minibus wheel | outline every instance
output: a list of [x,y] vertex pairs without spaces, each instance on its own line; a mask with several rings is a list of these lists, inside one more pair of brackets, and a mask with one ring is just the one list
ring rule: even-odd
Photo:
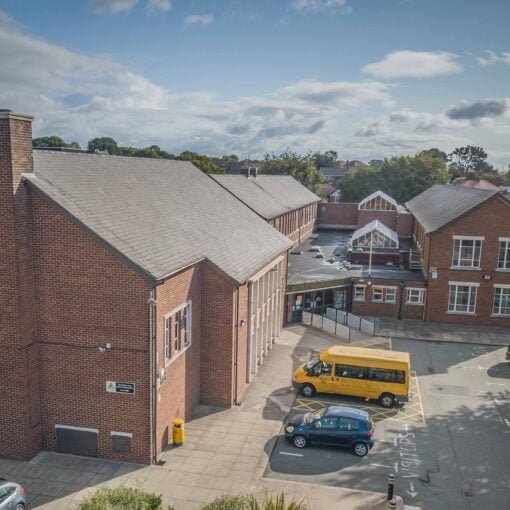
[[305,385],[304,383],[301,389],[301,394],[306,397],[312,397],[315,395],[316,391],[314,386],[310,384],[306,383]]
[[380,397],[379,399],[381,406],[387,408],[391,408],[393,407],[395,403],[395,399],[393,395],[389,393],[383,393]]

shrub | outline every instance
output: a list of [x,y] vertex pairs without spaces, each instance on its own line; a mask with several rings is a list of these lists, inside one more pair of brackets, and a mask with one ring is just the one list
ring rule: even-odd
[[162,497],[136,489],[130,488],[118,488],[114,489],[104,488],[100,488],[82,502],[77,509],[82,510],[162,510]]
[[211,503],[203,507],[202,510],[307,510],[307,506],[302,502],[298,502],[293,499],[288,503],[285,502],[285,494],[282,492],[275,496],[267,496],[262,504],[258,503],[254,496],[251,495],[247,496],[242,495],[236,496],[223,496],[215,500]]

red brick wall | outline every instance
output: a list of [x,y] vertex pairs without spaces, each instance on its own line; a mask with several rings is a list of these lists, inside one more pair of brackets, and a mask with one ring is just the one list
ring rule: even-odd
[[28,459],[36,453],[40,446],[40,421],[38,403],[38,357],[35,345],[36,333],[33,270],[31,253],[32,249],[30,205],[30,196],[21,181],[21,174],[32,172],[32,142],[31,119],[0,111],[0,339],[0,382],[3,398],[2,409],[0,416],[0,455]]
[[200,402],[203,404],[222,407],[230,407],[234,400],[233,394],[234,322],[234,311],[235,287],[215,270],[210,263],[204,263],[202,267],[201,312],[201,357]]
[[[498,237],[510,237],[510,205],[497,195],[487,201],[458,220],[430,236],[430,247],[429,266],[438,268],[438,278],[433,280],[429,272],[428,281],[429,287],[425,318],[427,321],[500,326],[510,327],[510,318],[491,317],[494,294],[494,284],[510,284],[510,272],[496,271],[498,258],[499,244]],[[481,259],[481,270],[450,269],[452,263],[453,243],[453,235],[478,236],[484,236]],[[478,289],[475,315],[460,315],[447,313],[448,303],[448,281],[467,282],[473,282],[481,284]],[[491,280],[484,280],[483,275],[490,275]]]
[[[56,449],[55,424],[99,429],[99,454],[105,457],[146,463],[150,462],[150,403],[148,298],[150,291],[148,284],[116,257],[112,255],[81,229],[70,222],[59,212],[34,194],[33,198],[34,244],[36,270],[39,350],[41,357],[40,374],[43,435],[43,448],[51,450]],[[113,452],[111,443],[110,431],[133,433],[132,451],[129,455]],[[136,395],[110,394],[105,391],[106,380],[136,383]],[[99,352],[99,346],[110,342],[113,348],[107,352]]]
[[[421,319],[423,314],[423,306],[417,305],[405,304],[406,288],[425,288],[425,283],[418,281],[409,281],[405,282],[404,287],[400,288],[400,280],[374,279],[370,279],[372,285],[367,285],[367,279],[358,285],[366,285],[365,290],[365,301],[354,301],[354,288],[357,282],[353,281],[352,296],[352,313],[357,315],[372,316],[378,316],[398,318],[400,313],[400,319]],[[385,286],[396,287],[396,303],[391,303],[372,302],[372,294],[373,286]]]
[[[161,368],[166,368],[167,380],[162,384],[158,384],[157,413],[157,455],[172,441],[172,419],[181,418],[188,421],[200,399],[201,323],[201,265],[197,265],[171,277],[156,288],[156,315],[157,375],[161,373]],[[165,315],[190,300],[192,304],[192,327],[191,346],[179,354],[165,367],[164,339],[165,335]]]
[[411,237],[413,235],[413,231],[414,221],[413,217],[410,213],[406,212],[399,212],[397,216],[397,221],[396,232],[401,236],[407,236]]
[[375,220],[379,221],[392,230],[396,232],[397,224],[397,211],[366,210],[358,210],[358,215],[357,228],[360,228],[371,222]]
[[319,226],[336,226],[340,225],[347,226],[356,226],[358,222],[358,204],[354,203],[318,203],[318,222]]

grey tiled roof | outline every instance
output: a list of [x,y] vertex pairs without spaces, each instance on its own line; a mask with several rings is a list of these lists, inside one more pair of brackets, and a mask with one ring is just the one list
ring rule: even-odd
[[324,176],[343,177],[345,176],[350,169],[351,168],[345,167],[320,167],[320,171]]
[[243,176],[215,174],[211,176],[222,186],[259,215],[268,220],[297,209],[320,201],[320,198],[290,176],[272,175],[260,175],[256,177],[248,177]]
[[116,253],[138,268],[150,279],[158,280],[198,261],[207,259],[237,282],[242,283],[266,264],[291,246],[291,242],[189,162],[88,154],[77,154],[46,151],[34,151],[34,174],[25,174],[28,184],[47,197]]
[[448,224],[480,204],[498,192],[497,190],[491,190],[473,189],[452,185],[434,185],[406,203],[406,206],[424,228],[425,232],[432,232],[437,230]]

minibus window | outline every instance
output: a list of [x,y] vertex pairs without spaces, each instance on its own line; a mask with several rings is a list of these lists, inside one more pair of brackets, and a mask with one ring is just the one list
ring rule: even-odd
[[[326,375],[330,375],[332,370],[332,365],[328,363],[319,361],[310,368],[308,370],[308,375],[313,376]],[[305,368],[306,370],[306,366],[305,364]]]
[[341,365],[337,364],[335,367],[335,373],[336,377],[341,377],[359,379],[365,379],[365,369],[362,367],[346,365]]
[[368,368],[368,379],[376,381],[403,384],[405,383],[405,372],[398,370],[383,369],[375,368]]

